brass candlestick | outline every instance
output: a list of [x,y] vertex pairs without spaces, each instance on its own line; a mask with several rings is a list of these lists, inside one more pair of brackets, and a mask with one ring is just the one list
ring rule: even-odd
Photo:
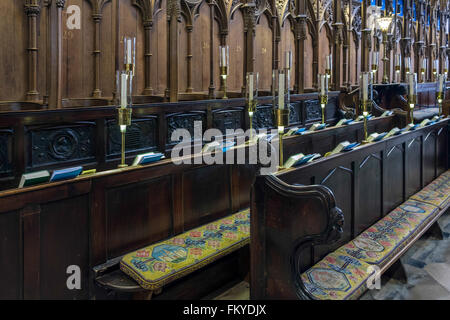
[[436,101],[438,105],[439,109],[439,116],[443,115],[442,114],[443,95],[442,92],[437,91],[436,94]]
[[322,124],[326,123],[325,122],[325,108],[327,104],[328,98],[328,96],[326,95],[319,95],[320,105],[321,103],[322,119]]
[[125,143],[126,127],[130,125],[131,125],[131,121],[132,109],[130,108],[126,108],[121,107],[117,108],[118,113],[117,116],[117,122],[120,128],[121,134],[121,161],[120,165],[117,166],[120,168],[127,167],[127,165],[125,162]]
[[275,110],[276,124],[278,129],[279,137],[279,163],[278,170],[284,169],[283,154],[283,138],[284,128],[289,125],[289,108],[283,109],[276,108]]
[[363,116],[364,122],[364,139],[361,144],[365,144],[369,143],[368,138],[368,129],[367,118],[369,113],[368,110],[370,107],[370,100],[363,100],[362,103]]
[[221,66],[220,69],[221,76],[222,80],[223,94],[223,99],[227,99],[227,77],[228,67],[226,66]]
[[416,103],[416,99],[417,99],[416,95],[412,95],[414,96],[408,96],[408,101],[410,109],[409,114],[410,112],[410,124],[412,125],[414,124],[413,111]]
[[250,123],[250,141],[252,141],[253,137],[253,116],[256,111],[257,104],[257,100],[255,99],[248,102],[248,111]]

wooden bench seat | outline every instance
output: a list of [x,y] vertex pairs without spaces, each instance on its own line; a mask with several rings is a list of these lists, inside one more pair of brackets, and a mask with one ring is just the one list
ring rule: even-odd
[[301,285],[312,298],[339,300],[355,299],[362,295],[367,288],[366,281],[377,271],[369,265],[377,266],[381,270],[385,270],[402,250],[433,221],[437,219],[445,210],[448,205],[450,178],[450,169],[426,187],[355,238],[328,255],[301,275]]
[[250,243],[250,216],[249,209],[247,209],[168,239],[130,253],[121,258],[120,269],[135,280],[144,289],[159,292],[163,286],[192,272]]

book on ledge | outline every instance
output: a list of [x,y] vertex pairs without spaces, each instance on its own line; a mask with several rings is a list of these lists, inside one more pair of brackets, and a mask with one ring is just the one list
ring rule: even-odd
[[46,170],[42,170],[44,171],[40,171],[29,173],[23,174],[20,181],[18,188],[21,188],[38,184],[48,182],[50,178],[50,173]]
[[[357,122],[362,121],[364,120],[364,116],[362,115],[360,115],[360,117],[359,115],[355,121]],[[370,114],[367,116],[367,120],[369,120],[374,117]]]
[[82,171],[82,167],[80,166],[76,166],[78,167],[66,168],[67,169],[54,170],[50,178],[50,182],[52,182],[66,180],[75,178],[80,175]]
[[434,122],[439,121],[445,117],[444,115],[440,115],[440,116],[438,115],[436,115],[430,120]]
[[161,153],[157,153],[151,152],[149,153],[141,154],[136,156],[133,162],[132,166],[141,165],[142,165],[158,161],[166,157]]
[[235,145],[235,142],[231,141],[224,141],[222,142],[214,141],[204,145],[202,152],[205,153],[214,151],[218,151],[225,152],[233,146]]
[[360,145],[360,143],[359,143],[356,142],[352,143],[344,147],[342,151],[346,152],[349,151],[353,150],[356,147]]
[[407,131],[412,131],[416,129],[420,124],[408,124],[406,128],[405,126],[406,130]]
[[389,137],[401,134],[403,132],[397,127],[396,127],[392,129],[386,134],[385,138],[389,138]]
[[306,130],[306,128],[302,128],[294,127],[290,129],[289,129],[287,133],[284,134],[284,137],[295,135],[299,135],[303,134]]
[[419,128],[422,128],[431,124],[431,120],[429,119],[423,119],[421,123],[419,124]]
[[349,141],[346,141],[339,143],[332,151],[328,152],[323,156],[326,157],[345,151],[350,151],[352,150],[360,144],[356,142],[352,143],[349,142]]
[[336,127],[339,127],[340,126],[352,124],[355,121],[352,119],[341,119],[336,125]]
[[393,111],[389,110],[386,110],[386,112],[385,110],[381,116],[382,117],[384,117],[389,116],[393,114]]
[[316,131],[324,129],[327,125],[326,123],[316,123],[314,124],[310,127],[308,131]]
[[289,158],[285,163],[283,167],[288,168],[299,166],[308,162],[310,162],[322,156],[318,153],[305,155],[303,153],[299,153],[290,157]]
[[381,140],[388,134],[385,132],[381,133],[373,133],[369,136],[367,140],[370,142],[376,142]]

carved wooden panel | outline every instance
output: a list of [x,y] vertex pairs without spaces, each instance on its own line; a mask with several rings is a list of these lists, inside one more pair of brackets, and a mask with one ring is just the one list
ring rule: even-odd
[[73,161],[82,161],[95,160],[95,123],[90,122],[80,123],[55,127],[33,128],[29,128],[27,136],[28,144],[28,167],[33,168],[43,166],[61,164]]
[[289,109],[290,109],[289,120],[289,125],[293,125],[301,123],[303,119],[302,117],[303,115],[303,111],[302,106],[303,106],[301,102],[294,102],[296,103],[291,103]]
[[273,109],[272,105],[260,105],[262,106],[258,106],[253,118],[253,127],[256,129],[268,128],[272,128],[274,125],[274,118]]
[[188,130],[193,141],[195,139],[194,134],[194,130],[195,126],[202,126],[202,131],[200,131],[203,136],[204,129],[206,131],[206,112],[201,111],[195,112],[194,111],[187,113],[179,113],[167,115],[166,122],[167,120],[167,138],[166,145],[172,145],[177,143],[177,141],[172,141],[172,134],[175,130],[180,129],[184,129]]
[[12,168],[12,139],[13,131],[11,130],[0,130],[0,174],[10,172]]
[[317,121],[321,120],[322,116],[320,104],[318,100],[306,100],[308,101],[304,101],[305,119],[305,123],[308,123]]
[[[151,151],[157,148],[157,116],[148,116],[133,119],[131,125],[127,127],[126,136],[126,152],[138,152]],[[107,144],[107,155],[118,155],[121,151],[121,134],[118,126],[116,120],[109,120],[107,123],[107,135],[108,139]]]
[[227,129],[234,129],[232,130],[240,129],[244,129],[244,109],[243,107],[237,108],[222,110],[213,110],[213,128],[218,129],[225,134]]

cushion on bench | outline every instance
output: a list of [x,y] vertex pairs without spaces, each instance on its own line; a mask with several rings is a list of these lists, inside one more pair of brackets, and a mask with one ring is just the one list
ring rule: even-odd
[[349,300],[358,298],[366,289],[366,280],[376,271],[371,265],[340,252],[335,251],[329,254],[323,259],[301,275],[301,278],[306,290],[316,299],[327,300]]
[[433,205],[412,200],[408,200],[384,217],[353,240],[338,249],[337,251],[343,253],[370,264],[375,264],[380,266],[404,247],[408,243],[408,239],[421,229],[420,227],[435,216],[438,211],[437,207]]
[[249,243],[250,239],[250,216],[249,209],[247,209],[176,236],[161,242],[156,243],[149,246],[128,254],[123,257],[120,263],[120,269],[134,279],[144,288],[150,290],[155,290],[170,282],[196,270],[225,255]]
[[446,207],[450,200],[450,169],[429,184],[423,189],[410,198],[427,203],[435,205],[442,209]]

